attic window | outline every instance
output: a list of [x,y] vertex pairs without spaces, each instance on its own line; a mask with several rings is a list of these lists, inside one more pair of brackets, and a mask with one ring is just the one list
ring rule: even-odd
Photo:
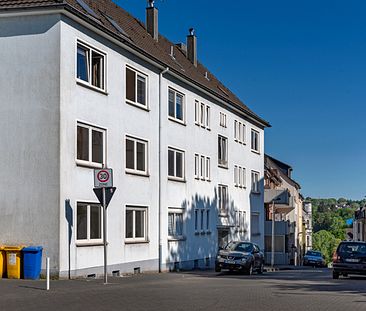
[[229,97],[228,93],[219,85],[217,87],[225,96]]
[[128,34],[124,31],[122,27],[111,17],[105,14],[103,14],[104,16],[117,31],[121,34],[129,38]]
[[99,17],[86,3],[82,0],[76,0],[76,1],[88,14],[97,19],[99,19]]

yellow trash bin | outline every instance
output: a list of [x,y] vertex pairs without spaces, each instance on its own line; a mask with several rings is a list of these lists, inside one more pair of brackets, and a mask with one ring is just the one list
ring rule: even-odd
[[5,246],[4,249],[6,253],[7,276],[10,279],[20,279],[21,275],[21,251],[23,247],[24,246]]
[[4,276],[6,272],[6,258],[4,248],[3,246],[0,246],[0,278],[4,277]]

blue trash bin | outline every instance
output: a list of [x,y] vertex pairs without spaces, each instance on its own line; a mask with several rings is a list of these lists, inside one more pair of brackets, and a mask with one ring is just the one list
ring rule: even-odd
[[24,279],[39,279],[40,277],[42,258],[42,252],[43,248],[40,246],[29,246],[31,247],[26,247],[22,249],[23,255],[23,271]]

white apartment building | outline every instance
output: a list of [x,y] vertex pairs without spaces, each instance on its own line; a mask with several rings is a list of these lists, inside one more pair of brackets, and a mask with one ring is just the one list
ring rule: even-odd
[[235,239],[251,240],[264,247],[263,175],[264,151],[264,128],[270,125],[250,110],[197,61],[197,39],[192,29],[187,38],[187,45],[172,43],[158,33],[158,12],[152,1],[147,9],[147,27],[109,0],[26,0],[0,2],[0,55],[2,59],[0,81],[1,172],[3,177],[0,183],[0,244],[42,245],[45,255],[51,258],[52,272],[60,277],[98,275],[103,272],[102,209],[93,191],[93,170],[105,166],[113,169],[113,179],[116,192],[107,210],[108,272],[126,273],[212,266],[219,245]]

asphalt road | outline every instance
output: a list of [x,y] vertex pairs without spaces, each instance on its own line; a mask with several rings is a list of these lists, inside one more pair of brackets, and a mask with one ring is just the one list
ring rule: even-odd
[[46,281],[10,280],[4,279],[0,281],[0,310],[103,310],[203,310],[258,310],[262,311],[271,310],[291,311],[314,310],[328,310],[335,311],[339,310],[366,311],[366,277],[341,278],[337,280],[332,280],[330,269],[308,269],[303,270],[270,272],[262,275],[245,276],[228,273],[200,272],[155,274],[116,278],[110,278],[110,284],[106,285],[100,280],[51,281],[51,289],[48,293],[44,289]]

